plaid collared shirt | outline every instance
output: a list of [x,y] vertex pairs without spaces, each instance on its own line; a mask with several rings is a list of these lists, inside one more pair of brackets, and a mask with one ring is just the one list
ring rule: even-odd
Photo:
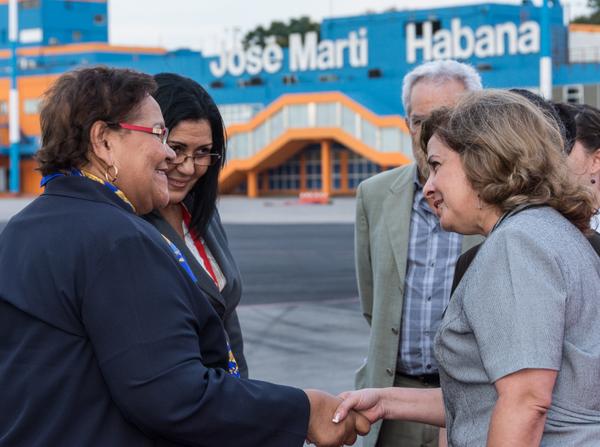
[[456,233],[450,233],[441,229],[438,219],[430,208],[424,196],[422,186],[415,175],[415,191],[411,216],[407,266],[405,282],[400,342],[397,369],[400,373],[411,375],[433,374],[439,370],[433,353],[433,339],[449,299],[456,261],[461,251],[462,236]]

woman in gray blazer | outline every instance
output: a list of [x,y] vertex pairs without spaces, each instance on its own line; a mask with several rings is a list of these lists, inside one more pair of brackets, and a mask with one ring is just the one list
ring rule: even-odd
[[570,179],[557,126],[529,101],[513,93],[496,91],[467,94],[453,110],[437,110],[423,125],[421,139],[431,172],[423,190],[436,208],[443,229],[466,234],[481,234],[487,237],[452,297],[435,338],[435,354],[440,366],[441,389],[369,389],[346,393],[336,418],[341,420],[349,408],[361,410],[373,422],[382,418],[410,420],[446,427],[449,446],[597,446],[600,439],[600,276],[600,260],[585,237],[594,208],[594,200],[589,190]]
[[189,264],[199,286],[222,320],[235,359],[242,377],[248,377],[248,372],[243,350],[243,340],[236,309],[241,297],[242,289],[240,272],[228,246],[227,238],[216,208],[219,173],[224,163],[226,147],[224,124],[219,111],[213,100],[199,84],[192,80],[173,73],[164,73],[153,76],[159,87],[153,95],[160,107],[167,126],[170,130],[167,142],[177,156],[168,162],[169,168],[167,172],[170,200],[166,207],[145,216],[164,236],[175,244]]

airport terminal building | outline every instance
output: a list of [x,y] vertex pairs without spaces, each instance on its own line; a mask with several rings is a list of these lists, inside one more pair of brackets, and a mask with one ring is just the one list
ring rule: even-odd
[[[167,51],[161,48],[109,46],[107,0],[19,0],[19,42],[16,61],[20,116],[19,192],[33,194],[41,192],[33,155],[39,146],[39,106],[42,93],[61,73],[83,65],[98,64],[132,68],[153,74],[170,70],[190,77],[204,85],[217,102],[226,122],[228,138],[227,162],[220,179],[222,192],[256,196],[285,195],[314,192],[328,196],[353,194],[360,181],[376,173],[411,161],[411,150],[401,99],[402,79],[407,72],[423,61],[451,58],[471,63],[481,74],[485,87],[538,89],[541,45],[541,9],[526,1],[519,5],[485,3],[436,9],[395,11],[323,20],[319,33],[291,35],[287,49],[270,40],[264,45],[222,50],[221,54],[209,56],[190,50]],[[600,106],[600,26],[564,24],[563,8],[555,1],[550,17],[553,91],[553,100]],[[8,191],[9,168],[8,105],[12,57],[8,40],[8,0],[0,0],[0,193]]]

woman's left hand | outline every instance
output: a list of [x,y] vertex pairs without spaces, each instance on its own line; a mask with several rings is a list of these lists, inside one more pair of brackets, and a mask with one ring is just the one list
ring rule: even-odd
[[365,389],[354,391],[343,392],[337,396],[344,400],[337,408],[333,421],[337,423],[343,420],[351,409],[359,412],[367,418],[371,424],[385,417],[385,409],[383,404],[384,398],[383,389],[371,388],[373,389]]

